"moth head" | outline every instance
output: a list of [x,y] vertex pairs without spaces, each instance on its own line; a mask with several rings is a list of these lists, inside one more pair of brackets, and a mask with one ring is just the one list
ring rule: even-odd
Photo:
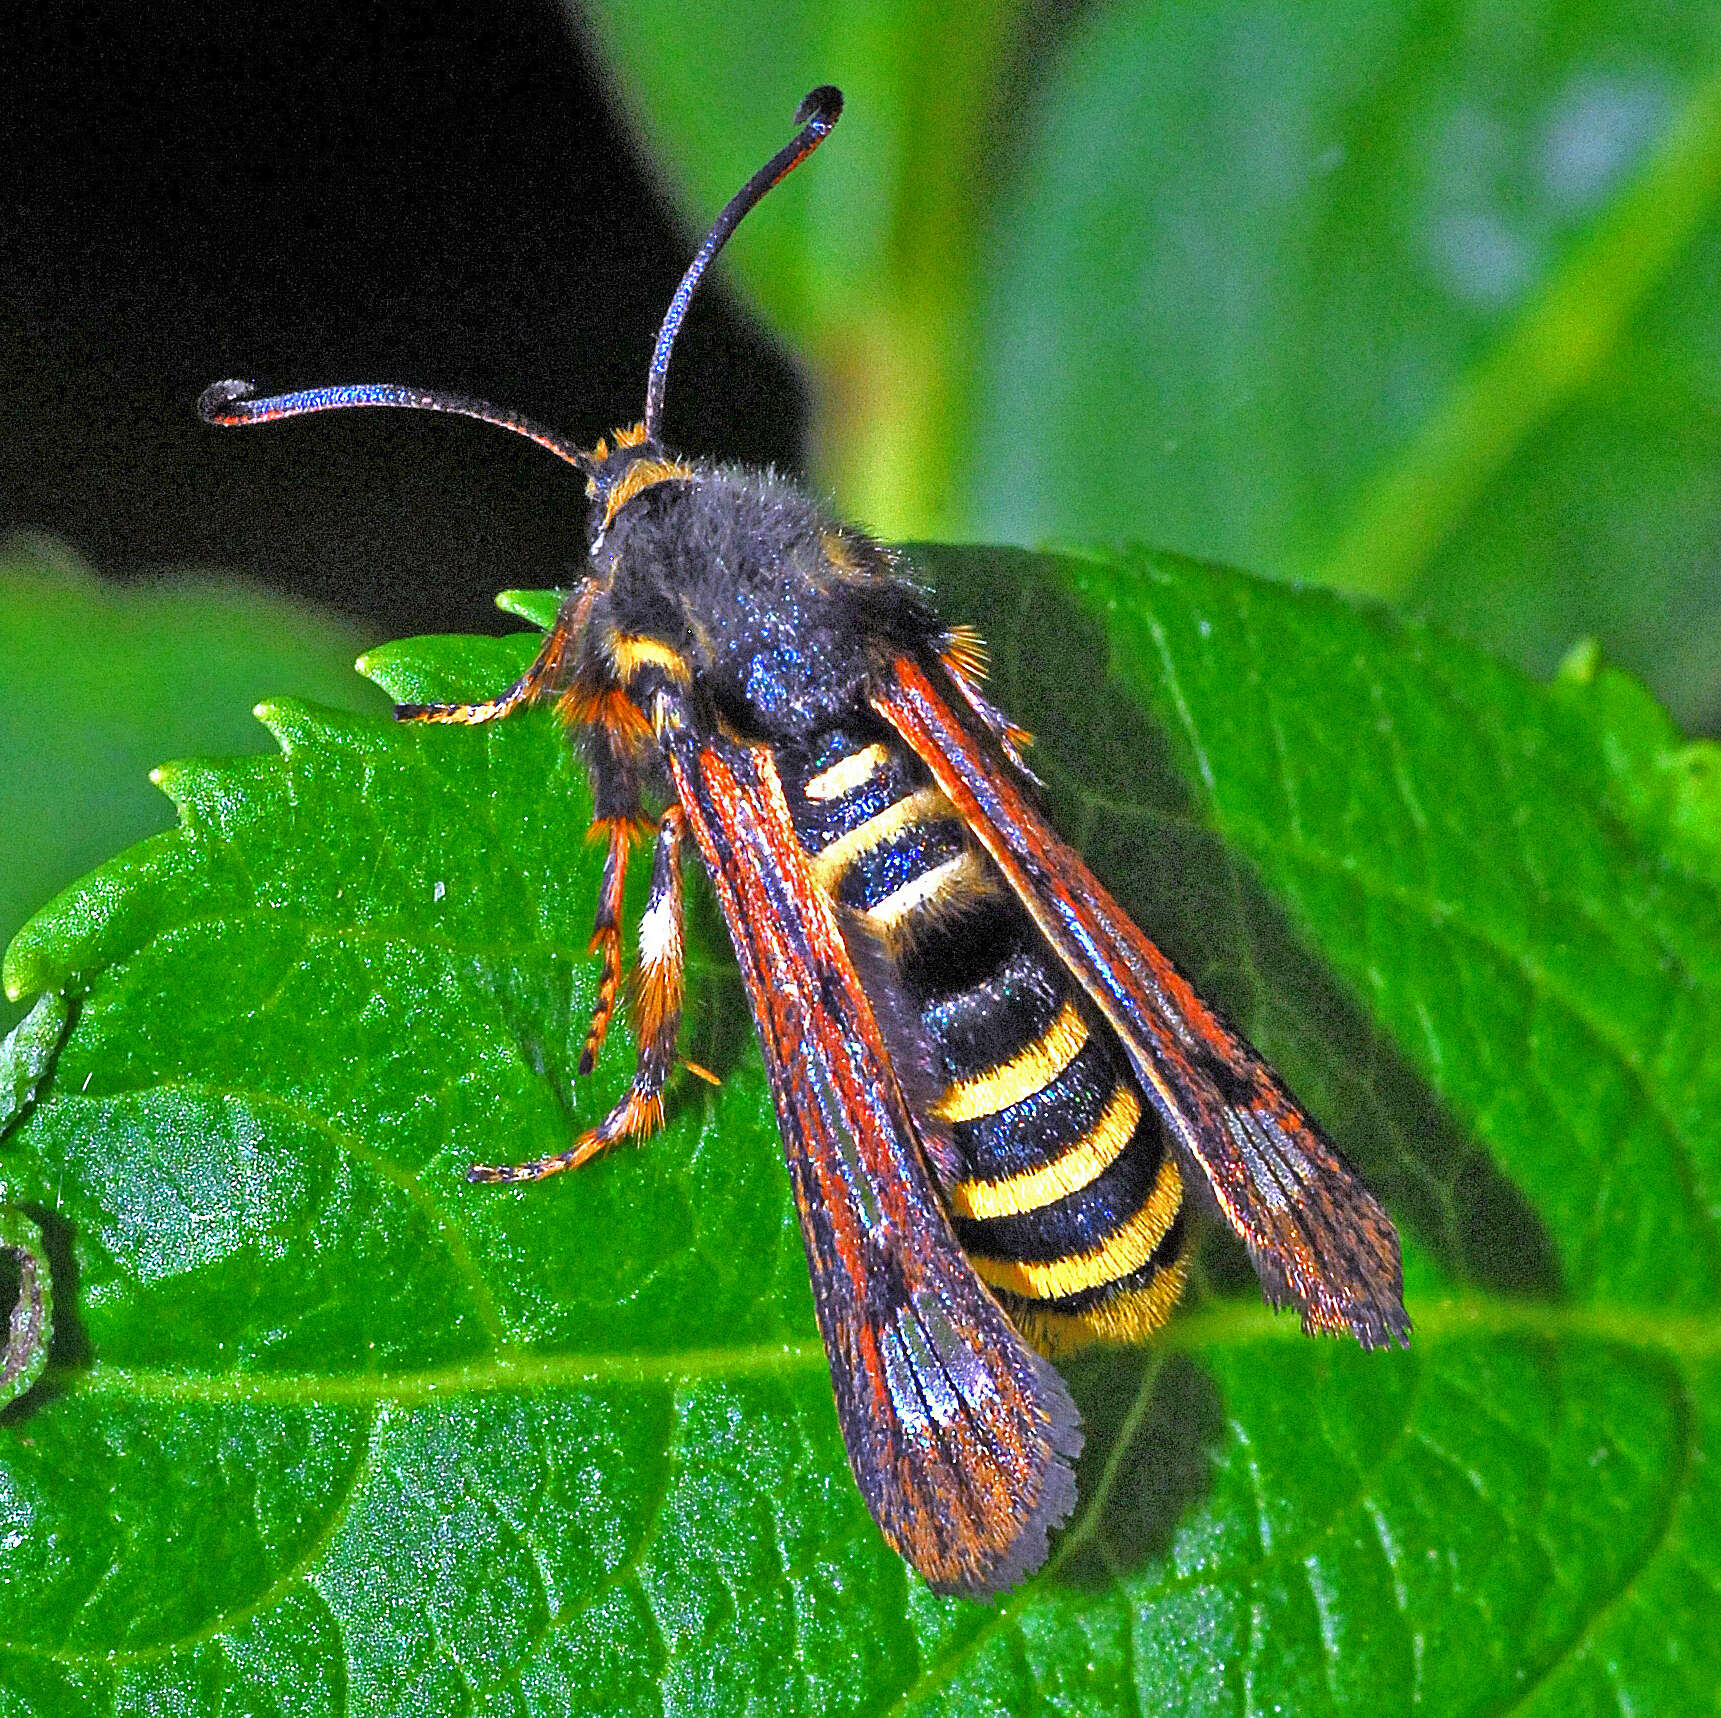
[[521,434],[574,466],[585,475],[592,506],[591,542],[595,550],[610,522],[630,499],[655,483],[693,475],[690,469],[664,452],[660,437],[665,382],[674,342],[696,288],[710,264],[748,211],[822,141],[841,116],[843,97],[833,85],[815,88],[802,100],[796,114],[797,135],[750,178],[719,214],[680,282],[661,323],[648,373],[642,421],[587,450],[520,415],[478,399],[393,384],[343,385],[259,398],[253,383],[231,379],[212,384],[200,397],[197,409],[206,422],[223,426],[251,425],[335,409],[382,406],[460,414]]
[[602,437],[588,455],[593,467],[585,489],[591,503],[589,537],[591,553],[597,553],[613,520],[631,500],[647,489],[662,482],[693,479],[693,468],[666,453],[642,423],[614,431],[614,446]]

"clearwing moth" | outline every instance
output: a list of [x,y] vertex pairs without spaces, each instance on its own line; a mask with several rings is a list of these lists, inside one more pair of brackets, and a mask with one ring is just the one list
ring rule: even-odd
[[1093,1340],[1140,1340],[1167,1318],[1185,1280],[1191,1191],[1204,1194],[1246,1245],[1270,1302],[1296,1304],[1308,1331],[1350,1333],[1367,1348],[1408,1340],[1398,1236],[1376,1198],[1270,1069],[1134,924],[1035,805],[1023,731],[987,699],[981,640],[937,616],[904,559],[770,473],[680,458],[660,438],[665,379],[675,337],[700,277],[750,207],[819,145],[841,115],[841,93],[826,85],[802,101],[795,137],[739,190],[710,230],[669,305],[650,365],[643,419],[589,450],[487,402],[395,385],[342,385],[260,399],[246,382],[216,383],[199,402],[207,422],[243,426],[344,407],[389,406],[463,414],[528,436],[585,474],[590,556],[529,669],[486,702],[399,707],[401,720],[477,725],[547,700],[583,746],[607,855],[592,944],[602,972],[580,1072],[594,1066],[622,986],[622,890],[632,846],[653,834],[652,881],[637,940],[637,1069],[622,1101],[564,1152],[524,1164],[473,1167],[472,1181],[512,1184],[555,1174],[661,1125],[684,999],[682,850],[692,839],[733,939],[776,1105],[847,1453],[860,1490],[885,1537],[938,1592],[984,1597],[1036,1570],[1074,1502],[1080,1419],[1048,1356]]

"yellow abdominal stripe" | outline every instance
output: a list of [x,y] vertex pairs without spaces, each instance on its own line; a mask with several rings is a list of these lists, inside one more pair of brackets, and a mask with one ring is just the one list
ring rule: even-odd
[[998,1113],[1038,1091],[1062,1074],[1087,1042],[1088,1026],[1072,1002],[1067,999],[1060,1013],[1043,1037],[1004,1063],[953,1085],[929,1107],[935,1118],[952,1123],[970,1121]]
[[833,842],[813,858],[811,863],[815,880],[827,893],[834,892],[850,865],[861,856],[886,842],[901,830],[950,812],[954,808],[939,789],[929,785],[897,801]]
[[993,877],[983,856],[969,848],[906,883],[860,916],[873,933],[891,943],[914,915],[927,909],[970,901],[993,888]]
[[1029,1299],[1051,1300],[1097,1288],[1117,1280],[1148,1263],[1172,1225],[1182,1202],[1181,1178],[1172,1152],[1164,1153],[1152,1193],[1138,1212],[1093,1250],[1046,1262],[999,1260],[971,1255],[975,1270],[987,1284]]
[[977,1219],[1019,1215],[1044,1207],[1094,1182],[1121,1154],[1132,1140],[1141,1115],[1141,1101],[1131,1082],[1119,1080],[1107,1107],[1092,1130],[1050,1161],[1034,1169],[995,1181],[967,1180],[956,1185],[951,1202],[956,1215]]
[[1014,1314],[1014,1321],[1025,1337],[1047,1355],[1063,1354],[1097,1341],[1121,1344],[1140,1343],[1167,1322],[1186,1285],[1188,1266],[1187,1256],[1182,1253],[1160,1269],[1145,1287],[1106,1300],[1091,1309],[1074,1314],[1029,1308]]

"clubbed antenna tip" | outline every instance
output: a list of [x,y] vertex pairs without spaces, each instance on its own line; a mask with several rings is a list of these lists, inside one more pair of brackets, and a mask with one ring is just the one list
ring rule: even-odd
[[684,275],[670,303],[658,335],[648,375],[644,423],[649,438],[658,440],[667,372],[672,347],[692,297],[705,271],[744,217],[774,185],[801,163],[829,133],[843,113],[842,91],[831,85],[821,85],[809,92],[797,107],[794,123],[801,128],[796,137],[756,172],[721,211]]

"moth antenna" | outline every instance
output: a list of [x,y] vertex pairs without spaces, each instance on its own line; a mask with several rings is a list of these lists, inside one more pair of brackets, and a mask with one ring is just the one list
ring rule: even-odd
[[359,384],[311,389],[274,396],[256,397],[254,383],[227,379],[209,386],[198,399],[198,412],[205,422],[223,427],[264,423],[331,410],[376,406],[440,412],[465,416],[519,434],[543,447],[590,476],[596,476],[596,463],[573,443],[518,414],[480,400],[393,384]]
[[797,108],[794,123],[802,128],[794,139],[758,170],[732,198],[716,219],[677,288],[659,331],[649,371],[643,422],[648,438],[657,441],[662,412],[667,370],[673,344],[702,275],[744,217],[771,188],[801,163],[835,126],[843,110],[843,95],[835,86],[822,85],[807,93]]

